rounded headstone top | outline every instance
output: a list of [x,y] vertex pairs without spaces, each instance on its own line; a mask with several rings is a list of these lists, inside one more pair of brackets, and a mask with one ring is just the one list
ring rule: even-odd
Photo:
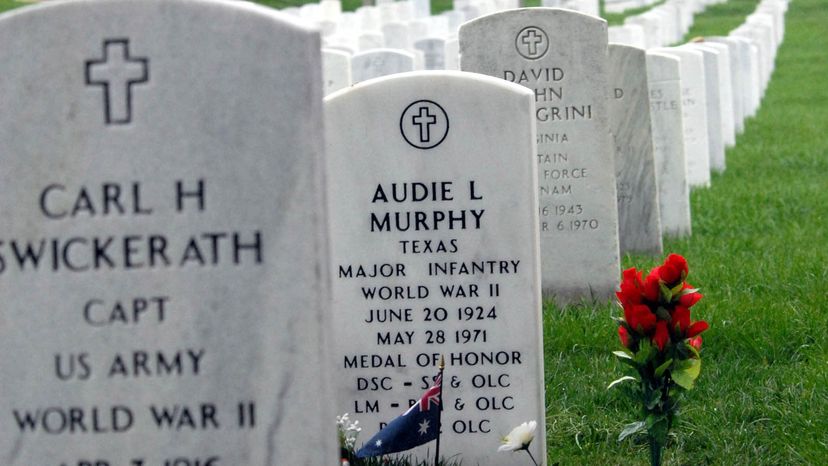
[[482,16],[471,20],[460,26],[460,30],[484,27],[491,23],[513,18],[527,18],[524,20],[530,23],[536,21],[544,21],[548,18],[576,18],[584,24],[591,24],[607,26],[607,21],[598,17],[577,11],[563,8],[532,7],[507,10],[502,11]]
[[423,88],[434,87],[440,88],[447,83],[453,83],[468,88],[475,86],[485,86],[491,94],[498,92],[522,95],[533,99],[533,92],[522,86],[500,79],[477,73],[446,70],[421,70],[390,75],[377,78],[355,84],[349,88],[338,91],[326,97],[325,102],[330,103],[348,96],[355,97],[367,92],[393,92],[398,88],[409,85],[412,79],[420,81]]
[[687,59],[694,60],[699,62],[703,62],[703,54],[704,53],[687,44],[676,47],[654,48],[656,49],[650,49],[655,52],[670,54],[677,56],[682,59]]
[[318,27],[293,15],[275,9],[249,2],[229,2],[222,0],[179,0],[145,1],[138,2],[126,0],[86,0],[82,1],[56,1],[42,2],[11,10],[0,14],[0,22],[21,20],[25,21],[32,15],[40,15],[46,12],[59,17],[61,10],[69,11],[80,10],[99,13],[104,9],[127,12],[137,9],[144,11],[154,6],[160,14],[173,14],[178,7],[184,7],[191,12],[194,4],[201,9],[222,14],[226,21],[227,15],[244,15],[249,22],[254,17],[286,23],[300,30],[311,32],[318,32]]
[[609,51],[610,53],[630,55],[642,55],[646,53],[645,49],[626,44],[612,42],[608,44]]
[[655,52],[647,52],[646,57],[648,75],[650,82],[655,82],[672,80],[676,80],[680,79],[680,59],[675,56],[663,53]]
[[372,49],[366,50],[354,54],[352,58],[355,59],[359,57],[363,57],[377,55],[385,55],[390,54],[402,56],[414,59],[414,54],[406,50],[401,49],[389,48],[376,48]]

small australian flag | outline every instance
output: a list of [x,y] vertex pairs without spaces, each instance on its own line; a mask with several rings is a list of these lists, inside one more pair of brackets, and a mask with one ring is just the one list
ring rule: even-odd
[[434,384],[426,391],[418,402],[413,405],[404,413],[393,420],[370,439],[364,445],[355,455],[359,458],[371,457],[408,450],[438,438],[439,433],[441,406],[441,388],[442,376],[438,375],[434,380]]

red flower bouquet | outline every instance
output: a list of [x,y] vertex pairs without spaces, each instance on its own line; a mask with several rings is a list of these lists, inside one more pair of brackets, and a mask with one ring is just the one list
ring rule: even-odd
[[634,268],[624,270],[620,289],[616,294],[623,309],[624,318],[617,318],[619,339],[624,350],[613,352],[619,359],[636,370],[637,377],[625,376],[611,383],[610,387],[626,381],[638,381],[638,389],[634,392],[643,403],[644,420],[627,425],[619,437],[619,441],[637,432],[647,431],[652,465],[660,465],[661,453],[678,411],[678,396],[684,391],[692,389],[701,369],[700,351],[702,343],[701,333],[709,327],[705,321],[691,321],[691,309],[702,298],[701,294],[686,281],[689,271],[687,261],[681,255],[671,254],[661,266],[655,267],[645,278]]

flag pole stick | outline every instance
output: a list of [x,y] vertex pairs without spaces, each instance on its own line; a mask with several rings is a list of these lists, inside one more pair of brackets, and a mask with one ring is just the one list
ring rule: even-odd
[[443,373],[445,365],[444,358],[442,354],[439,365],[439,371],[438,375],[440,382],[439,398],[440,400],[439,407],[440,413],[438,414],[437,431],[438,435],[436,441],[435,453],[434,466],[439,466],[440,439],[441,433],[441,421],[444,402],[443,397]]

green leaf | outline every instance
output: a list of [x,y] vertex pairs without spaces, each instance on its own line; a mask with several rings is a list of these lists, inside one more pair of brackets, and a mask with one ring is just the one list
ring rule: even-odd
[[696,288],[689,288],[687,289],[682,290],[681,295],[682,296],[700,291]]
[[671,372],[671,378],[676,384],[687,390],[692,389],[695,381],[699,375],[701,367],[701,361],[698,359],[689,359],[678,362]]
[[656,390],[649,393],[649,399],[646,400],[646,409],[650,410],[654,409],[659,403],[661,400],[661,395],[660,391]]
[[654,357],[657,353],[654,347],[650,344],[648,340],[644,339],[640,341],[640,345],[639,350],[633,357],[635,362],[641,365],[645,364]]
[[666,444],[669,427],[666,416],[662,415],[655,416],[657,415],[650,414],[646,419],[645,423],[650,437],[652,438],[662,446]]
[[684,285],[684,280],[682,279],[676,286],[671,289],[671,294],[672,292],[673,297],[683,295],[682,290],[682,289]]
[[696,359],[700,359],[700,354],[698,350],[687,342],[688,341],[685,341],[685,345],[689,351],[693,353],[695,355]]
[[644,421],[638,421],[626,425],[625,427],[619,435],[618,442],[622,441],[631,435],[641,432],[647,428],[647,423]]
[[659,306],[657,310],[656,311],[656,315],[662,320],[669,322],[673,319],[672,318],[668,310],[663,307]]
[[613,355],[614,355],[622,362],[628,364],[633,367],[637,369],[638,365],[632,356],[628,352],[624,351],[613,351]]
[[655,376],[660,378],[663,374],[669,367],[672,363],[674,359],[670,358],[662,364],[655,369]]
[[664,301],[668,303],[671,302],[672,298],[673,295],[671,291],[663,282],[659,281],[659,286],[661,294],[661,295],[664,299]]
[[635,381],[639,380],[634,377],[630,376],[624,376],[612,382],[608,385],[607,390],[608,390],[617,385],[626,381]]

